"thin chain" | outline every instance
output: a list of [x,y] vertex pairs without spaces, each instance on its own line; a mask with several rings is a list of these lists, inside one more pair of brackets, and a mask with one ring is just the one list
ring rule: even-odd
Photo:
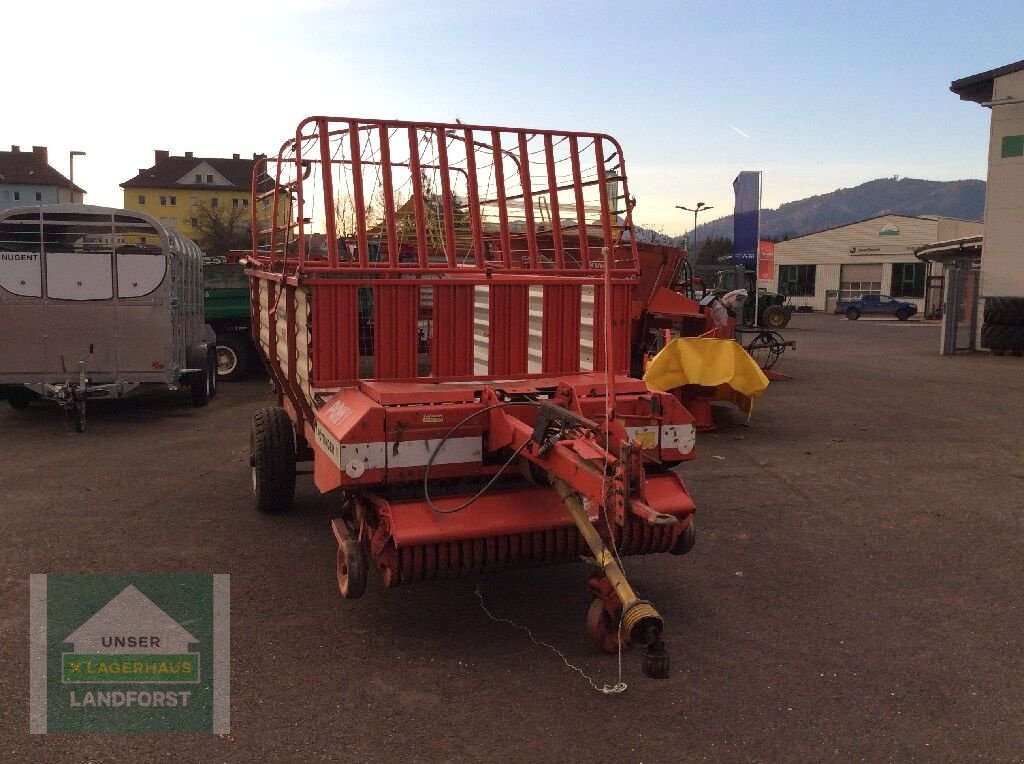
[[627,684],[622,682],[621,649],[619,653],[618,682],[614,685],[605,684],[600,686],[579,667],[571,663],[559,649],[548,643],[537,639],[529,628],[516,623],[509,619],[495,616],[486,606],[479,583],[475,590],[476,595],[483,611],[492,621],[509,625],[518,630],[525,632],[529,638],[535,645],[548,648],[560,657],[567,667],[575,671],[583,677],[594,690],[606,695],[619,694],[627,690]]

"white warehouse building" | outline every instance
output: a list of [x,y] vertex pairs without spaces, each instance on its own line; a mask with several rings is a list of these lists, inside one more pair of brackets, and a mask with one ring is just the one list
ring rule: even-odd
[[776,243],[774,250],[775,269],[772,282],[760,282],[759,286],[787,293],[796,307],[809,306],[815,310],[831,312],[838,300],[853,299],[865,294],[882,294],[917,304],[921,315],[928,315],[939,308],[942,292],[942,269],[939,263],[925,263],[914,256],[914,249],[928,244],[982,234],[983,223],[933,216],[914,216],[888,214]]

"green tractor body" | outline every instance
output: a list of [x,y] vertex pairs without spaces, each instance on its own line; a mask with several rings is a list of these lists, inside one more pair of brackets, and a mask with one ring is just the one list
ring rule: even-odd
[[[721,296],[737,289],[747,289],[748,298],[744,305],[741,323],[745,326],[757,326],[777,330],[787,327],[794,309],[786,295],[765,290],[758,291],[756,285],[756,272],[752,269],[737,265],[731,269],[716,271],[714,291],[717,295]],[[755,322],[755,303],[757,312]]]

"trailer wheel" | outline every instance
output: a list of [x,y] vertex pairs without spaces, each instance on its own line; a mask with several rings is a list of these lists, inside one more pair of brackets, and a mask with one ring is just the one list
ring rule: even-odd
[[695,521],[691,518],[689,525],[683,533],[678,537],[669,551],[672,555],[684,555],[691,551],[695,545],[696,537]]
[[207,369],[210,381],[210,395],[211,399],[216,396],[217,388],[217,355],[216,348],[212,347],[208,350]]
[[206,406],[209,402],[213,395],[211,379],[213,375],[210,366],[210,357],[208,353],[204,361],[204,368],[189,374],[189,385],[191,394],[192,404],[198,407]]
[[338,547],[336,572],[339,590],[343,598],[352,599],[361,597],[365,592],[367,584],[367,574],[368,566],[362,545],[358,540],[349,538],[341,542]]
[[37,397],[35,393],[26,387],[20,386],[7,388],[6,396],[11,407],[18,410],[22,410],[27,409],[33,400]]
[[856,320],[860,317],[860,311],[853,307],[851,307],[846,310],[845,316],[851,321]]
[[611,654],[618,651],[620,646],[625,649],[631,646],[631,641],[624,629],[620,629],[620,618],[614,618],[609,614],[600,598],[596,598],[591,603],[586,620],[586,631],[593,644],[603,652]]
[[295,439],[292,424],[286,412],[280,408],[259,409],[253,416],[250,435],[250,459],[254,500],[257,511],[269,513],[284,512],[290,509],[293,501],[296,477],[295,468]]
[[233,335],[218,335],[216,349],[216,374],[223,381],[234,381],[243,377],[248,369],[249,361],[248,344],[238,337]]

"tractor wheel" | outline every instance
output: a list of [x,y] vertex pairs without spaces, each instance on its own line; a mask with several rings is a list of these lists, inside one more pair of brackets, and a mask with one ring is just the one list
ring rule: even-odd
[[614,618],[607,612],[601,599],[594,599],[589,608],[586,620],[586,630],[589,637],[596,647],[606,653],[617,653],[621,645],[623,649],[630,647],[631,643],[629,636],[620,629],[620,618]]
[[848,320],[854,321],[858,319],[861,315],[859,310],[853,307],[851,307],[846,310],[845,314]]
[[252,472],[252,483],[255,507],[261,512],[270,513],[284,512],[290,509],[293,502],[296,478],[295,461],[295,438],[292,424],[286,412],[280,408],[265,408],[257,411],[253,416],[250,434],[250,461]]
[[981,335],[981,346],[994,351],[1003,351],[1008,352],[1024,350],[1024,326],[1011,326],[985,323],[982,328]]
[[774,305],[767,308],[764,312],[761,323],[765,326],[775,330],[784,328],[788,325],[790,317],[782,306]]
[[367,572],[368,566],[362,544],[358,540],[349,538],[340,543],[338,548],[336,572],[339,590],[342,597],[348,599],[360,598],[365,592],[367,584]]
[[895,312],[895,317],[900,321],[905,321],[909,319],[912,314],[909,310],[905,309],[901,309]]
[[234,381],[243,377],[248,369],[249,361],[249,352],[248,343],[238,336],[232,335],[222,335],[217,337],[216,350],[216,374],[223,381]]
[[28,408],[32,401],[38,397],[34,392],[27,388],[22,386],[8,388],[6,396],[11,407],[18,410],[23,410]]
[[990,297],[985,300],[984,317],[984,323],[989,324],[1012,326],[1024,326],[1024,298],[1004,297]]

